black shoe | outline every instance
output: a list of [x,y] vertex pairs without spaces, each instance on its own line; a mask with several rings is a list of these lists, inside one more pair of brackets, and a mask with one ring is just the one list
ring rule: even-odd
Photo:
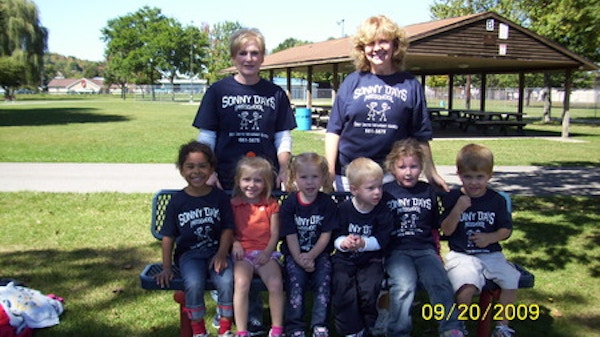
[[266,334],[267,330],[263,324],[255,320],[250,320],[248,323],[248,331],[250,336],[253,337],[262,336]]

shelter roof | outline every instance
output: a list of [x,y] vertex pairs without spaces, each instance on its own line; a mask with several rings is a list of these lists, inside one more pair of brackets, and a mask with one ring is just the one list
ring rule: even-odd
[[[557,70],[598,70],[598,65],[545,38],[493,12],[475,14],[421,23],[405,26],[410,45],[405,60],[406,69],[415,74],[446,74],[535,72]],[[350,55],[351,47],[351,37],[347,37],[298,46],[265,56],[261,70],[281,70],[292,67],[295,71],[306,71],[308,66],[312,66],[315,72],[322,71],[331,72],[332,64],[337,64],[339,72],[348,73],[354,70],[353,61]]]

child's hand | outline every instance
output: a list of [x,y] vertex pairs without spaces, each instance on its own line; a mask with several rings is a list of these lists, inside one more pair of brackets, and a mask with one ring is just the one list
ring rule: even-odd
[[490,233],[486,233],[479,232],[472,234],[469,238],[469,240],[473,242],[476,246],[480,248],[484,248],[495,242],[493,235]]
[[170,286],[170,282],[173,278],[173,273],[171,268],[163,268],[163,269],[160,273],[153,276],[154,280],[155,278],[158,285],[162,288],[168,287]]
[[471,198],[465,195],[461,195],[458,199],[454,207],[454,209],[461,213],[463,212],[470,207],[471,207]]
[[270,256],[271,254],[264,250],[260,252],[255,261],[255,263],[259,266],[261,266],[269,262]]
[[358,250],[361,246],[361,240],[360,236],[353,234],[349,234],[344,240],[341,245],[343,249],[354,251]]
[[227,268],[228,264],[227,262],[227,258],[225,256],[221,256],[217,253],[212,259],[209,266],[214,268],[215,272],[220,273]]
[[239,261],[243,259],[245,254],[243,247],[242,247],[240,242],[236,241],[235,241],[232,246],[232,255],[234,259]]
[[218,178],[218,176],[216,172],[213,172],[207,181],[206,184],[210,186],[214,186],[220,189],[222,189],[222,187]]
[[299,263],[305,271],[309,272],[313,272],[315,270],[314,266],[315,266],[314,260],[309,253],[301,253],[299,257],[300,262]]

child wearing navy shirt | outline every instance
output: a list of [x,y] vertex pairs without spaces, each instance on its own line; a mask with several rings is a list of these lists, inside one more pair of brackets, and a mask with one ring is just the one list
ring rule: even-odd
[[332,251],[331,233],[337,226],[336,205],[331,196],[320,190],[326,186],[331,187],[326,159],[315,153],[303,153],[292,158],[289,165],[288,183],[285,189],[291,192],[282,203],[280,210],[281,236],[285,238],[282,250],[285,257],[287,296],[285,313],[286,321],[286,336],[295,337],[305,337],[304,307],[306,290],[311,289],[313,296],[313,305],[310,318],[310,329],[313,337],[329,337],[328,314],[331,292],[331,267],[330,255]]
[[173,275],[172,266],[178,264],[185,287],[185,310],[190,318],[193,337],[204,337],[208,336],[203,318],[206,312],[204,297],[206,281],[209,276],[218,289],[218,310],[221,317],[218,336],[232,336],[231,327],[233,312],[233,265],[229,255],[233,240],[234,219],[229,197],[220,189],[207,185],[207,181],[211,176],[216,165],[216,158],[208,145],[193,141],[181,146],[177,166],[183,178],[187,181],[188,185],[172,197],[167,206],[164,224],[160,232],[162,239],[162,252],[163,270],[155,277],[159,285],[168,287]]
[[[429,296],[432,305],[440,305],[449,311],[454,303],[454,293],[437,250],[439,238],[439,210],[436,193],[430,184],[419,180],[424,164],[424,155],[421,147],[415,139],[409,138],[395,143],[391,151],[386,158],[385,167],[396,180],[385,184],[382,189],[393,197],[386,203],[397,219],[385,257],[385,267],[388,275],[389,295],[389,319],[386,336],[408,337],[411,333],[412,327],[411,310],[418,282],[422,284]],[[449,318],[438,321],[440,337],[463,337],[462,324],[458,321],[456,310]]]
[[377,163],[370,159],[362,157],[354,160],[348,165],[347,176],[349,181],[352,198],[340,204],[338,209],[339,225],[338,230],[334,231],[334,243],[335,249],[332,259],[333,270],[332,283],[332,299],[335,325],[339,334],[346,336],[361,336],[373,329],[378,314],[376,302],[380,291],[384,275],[383,264],[383,250],[387,245],[392,228],[394,219],[383,198],[382,186],[383,182],[383,170]]
[[[445,235],[449,236],[450,251],[446,257],[446,269],[456,295],[457,304],[470,304],[474,295],[480,292],[488,278],[492,280],[501,287],[499,302],[503,307],[516,302],[518,283],[520,274],[513,265],[506,260],[499,242],[508,238],[512,231],[512,223],[505,198],[487,186],[493,172],[493,154],[487,147],[477,144],[468,144],[459,151],[456,161],[458,175],[462,183],[462,187],[452,191],[443,198],[444,213],[441,227]],[[504,318],[498,321],[492,337],[513,337],[514,330],[508,327],[508,319]]]

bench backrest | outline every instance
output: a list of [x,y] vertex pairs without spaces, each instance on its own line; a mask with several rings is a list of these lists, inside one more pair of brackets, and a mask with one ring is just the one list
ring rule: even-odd
[[[159,240],[162,240],[162,235],[159,233],[164,223],[166,216],[166,212],[167,206],[172,196],[180,190],[164,189],[158,191],[154,196],[152,202],[152,207],[151,232],[154,237]],[[334,192],[330,195],[336,203],[346,200],[351,196],[350,192]],[[512,215],[512,205],[510,197],[508,193],[499,191],[499,193],[506,199],[509,215]],[[281,202],[287,197],[287,193],[280,191],[273,191],[273,197],[277,199]]]
[[[151,232],[154,237],[159,240],[162,240],[162,236],[160,232],[165,220],[167,206],[172,196],[181,190],[164,189],[158,191],[154,196],[152,202],[152,207]],[[331,195],[332,199],[337,203],[348,199],[352,195],[348,192],[333,192]],[[287,197],[287,193],[282,191],[273,191],[272,196],[281,202]],[[229,194],[232,192],[228,191],[226,192]]]

